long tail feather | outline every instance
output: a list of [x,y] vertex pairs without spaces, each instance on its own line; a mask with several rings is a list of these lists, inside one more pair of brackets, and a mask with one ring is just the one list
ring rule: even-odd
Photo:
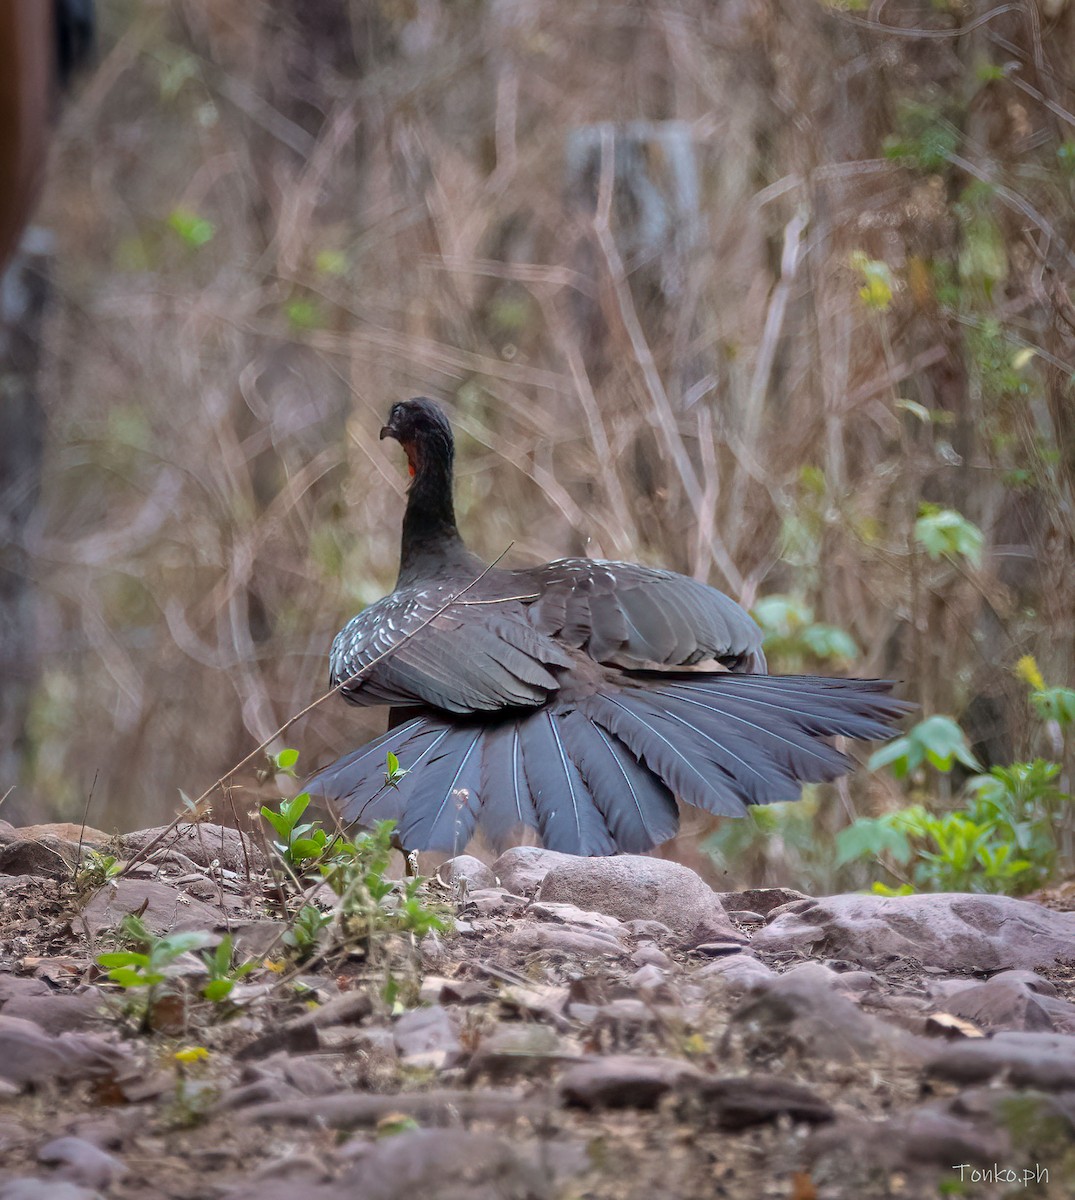
[[[914,707],[892,696],[887,681],[735,674],[637,673],[573,702],[557,700],[531,712],[463,718],[426,711],[330,765],[309,781],[308,790],[325,798],[346,824],[393,817],[406,848],[460,851],[478,826],[496,846],[504,846],[521,827],[535,828],[547,847],[581,855],[641,852],[673,836],[679,824],[675,797],[719,815],[741,816],[749,805],[797,798],[802,783],[835,779],[853,764],[828,741],[838,735],[874,740],[894,736],[894,722]],[[386,779],[386,753],[395,753],[405,774],[391,786]]]

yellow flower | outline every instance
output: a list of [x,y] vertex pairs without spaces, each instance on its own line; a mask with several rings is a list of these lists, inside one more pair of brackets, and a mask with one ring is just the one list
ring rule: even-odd
[[1046,684],[1034,657],[1030,655],[1025,655],[1019,659],[1014,671],[1015,675],[1034,690],[1041,691],[1046,688]]
[[271,972],[279,974],[284,971],[286,964],[284,960],[265,959],[262,964],[263,967]]
[[207,1060],[209,1057],[209,1051],[205,1047],[199,1046],[193,1046],[175,1052],[174,1057],[177,1061],[186,1064]]

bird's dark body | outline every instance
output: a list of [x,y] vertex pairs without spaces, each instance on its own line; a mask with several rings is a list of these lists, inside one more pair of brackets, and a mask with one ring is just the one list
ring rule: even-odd
[[[834,779],[851,765],[826,739],[836,735],[874,739],[892,736],[892,722],[911,706],[892,697],[887,681],[767,676],[759,628],[742,608],[718,591],[674,572],[625,563],[572,558],[520,570],[489,568],[463,546],[452,505],[452,440],[447,420],[431,400],[395,405],[383,435],[403,443],[414,476],[404,520],[400,575],[395,591],[351,620],[334,640],[330,661],[332,683],[352,703],[392,705],[394,725],[385,736],[339,759],[309,782],[311,790],[327,798],[344,822],[394,817],[407,849],[461,850],[479,825],[494,843],[505,844],[522,825],[536,829],[549,848],[586,855],[644,851],[674,835],[679,824],[675,796],[713,813],[742,816],[746,805],[796,799],[804,782]],[[395,753],[406,775],[386,786],[386,755]]]

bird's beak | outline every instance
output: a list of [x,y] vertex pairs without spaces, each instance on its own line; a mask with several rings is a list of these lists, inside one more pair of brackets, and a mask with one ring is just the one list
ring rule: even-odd
[[398,440],[399,435],[397,430],[391,423],[382,427],[379,434],[379,440],[383,440],[386,438],[392,438]]

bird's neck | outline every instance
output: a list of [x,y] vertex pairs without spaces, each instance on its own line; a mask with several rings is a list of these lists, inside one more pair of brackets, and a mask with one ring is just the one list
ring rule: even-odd
[[437,454],[422,455],[409,492],[402,530],[399,584],[410,583],[428,576],[467,552],[458,530],[454,512],[452,462]]

